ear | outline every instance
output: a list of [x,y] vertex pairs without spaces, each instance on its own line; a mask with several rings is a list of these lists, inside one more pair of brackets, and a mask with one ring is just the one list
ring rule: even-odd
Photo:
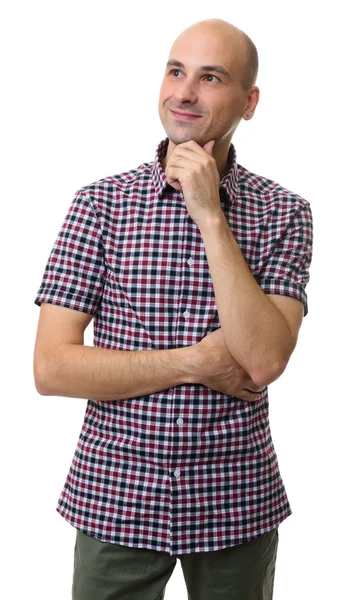
[[258,87],[254,86],[252,86],[249,91],[247,99],[247,102],[244,110],[243,117],[246,120],[250,120],[253,116],[257,105],[259,100],[260,91]]

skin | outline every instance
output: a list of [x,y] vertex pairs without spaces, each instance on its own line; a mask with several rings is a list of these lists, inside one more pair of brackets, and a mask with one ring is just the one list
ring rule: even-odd
[[[243,85],[247,53],[245,36],[241,31],[225,22],[210,20],[193,25],[178,37],[171,49],[159,96],[159,115],[169,138],[168,150],[162,165],[170,185],[182,191],[188,211],[200,230],[204,243],[215,294],[224,341],[231,355],[258,386],[265,386],[279,377],[285,369],[296,342],[303,315],[303,304],[292,298],[264,294],[254,279],[233,236],[220,205],[219,190],[220,179],[228,170],[227,157],[232,137],[242,118],[247,120],[253,116],[259,99],[259,90],[255,85],[246,90]],[[221,68],[229,74],[221,74]]]
[[[204,242],[222,328],[206,336],[195,346],[158,351],[122,351],[84,346],[84,331],[92,319],[91,315],[46,303],[41,306],[34,356],[34,369],[36,388],[40,394],[110,401],[131,398],[188,383],[197,383],[245,401],[254,401],[261,397],[260,391],[282,373],[295,346],[303,314],[303,306],[296,299],[279,296],[265,296],[251,275],[221,210],[219,196],[219,181],[229,168],[226,159],[233,134],[242,119],[248,120],[253,116],[259,97],[259,91],[256,85],[244,90],[242,79],[246,53],[244,33],[227,23],[215,20],[195,24],[179,36],[171,49],[169,60],[179,62],[184,66],[170,65],[166,70],[160,92],[159,114],[169,139],[168,149],[162,165],[170,185],[182,192],[189,213],[198,226]],[[179,111],[197,115],[197,119],[180,118],[171,111]],[[202,66],[217,65],[227,71],[227,76]]]
[[[233,134],[242,119],[249,120],[254,114],[259,98],[259,89],[255,85],[245,91],[242,84],[246,58],[246,42],[242,32],[228,23],[212,20],[193,25],[180,35],[174,43],[169,54],[168,63],[177,62],[183,64],[183,68],[172,63],[167,65],[160,91],[159,102],[159,115],[169,140],[168,150],[162,165],[165,171],[169,160],[178,145],[185,147],[186,142],[193,141],[213,156],[220,178],[227,170],[226,159]],[[194,120],[178,120],[172,111],[184,112],[199,116]],[[229,76],[213,70],[204,71],[202,67],[211,65],[222,66]],[[173,183],[170,177],[169,183]]]

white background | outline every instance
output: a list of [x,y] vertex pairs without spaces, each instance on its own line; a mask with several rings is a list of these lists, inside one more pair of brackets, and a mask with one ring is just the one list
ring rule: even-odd
[[[0,596],[6,600],[30,598],[37,600],[66,600],[70,598],[75,531],[54,510],[71,462],[85,410],[86,401],[38,396],[33,383],[32,358],[39,309],[33,303],[51,247],[76,190],[83,185],[153,159],[157,143],[165,137],[157,113],[158,92],[168,52],[175,37],[188,25],[205,18],[223,18],[237,25],[252,37],[259,50],[261,99],[253,121],[243,122],[234,138],[239,162],[253,171],[273,179],[308,199],[313,210],[315,231],[314,256],[308,288],[309,314],[304,320],[298,345],[283,377],[271,386],[270,405],[272,435],[293,513],[281,526],[274,600],[331,599],[338,597],[339,532],[338,459],[339,380],[338,251],[339,238],[338,103],[339,54],[334,2],[281,1],[277,2],[230,2],[214,0],[193,3],[176,0],[167,3],[98,1],[20,2],[4,2],[0,22],[2,86],[1,99],[1,300],[2,322],[1,395],[1,547],[3,572],[0,579]],[[186,600],[185,586],[179,561],[166,589],[166,599]]]

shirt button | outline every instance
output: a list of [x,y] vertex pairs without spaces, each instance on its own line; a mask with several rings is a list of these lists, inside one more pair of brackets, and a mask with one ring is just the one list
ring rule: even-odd
[[174,475],[177,479],[180,475],[180,470],[178,469],[177,468],[174,472]]
[[187,309],[183,314],[183,316],[187,319],[189,317],[190,313]]
[[182,425],[183,424],[183,420],[181,417],[177,419],[177,423],[178,425]]
[[187,260],[187,264],[191,267],[194,263],[194,261],[191,256],[188,261]]

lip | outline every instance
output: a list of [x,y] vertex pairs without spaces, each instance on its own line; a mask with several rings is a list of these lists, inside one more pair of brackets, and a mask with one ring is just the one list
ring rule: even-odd
[[170,111],[177,120],[185,120],[192,121],[196,119],[201,117],[201,115],[194,115],[191,113],[183,113],[171,110],[172,109],[169,109]]

